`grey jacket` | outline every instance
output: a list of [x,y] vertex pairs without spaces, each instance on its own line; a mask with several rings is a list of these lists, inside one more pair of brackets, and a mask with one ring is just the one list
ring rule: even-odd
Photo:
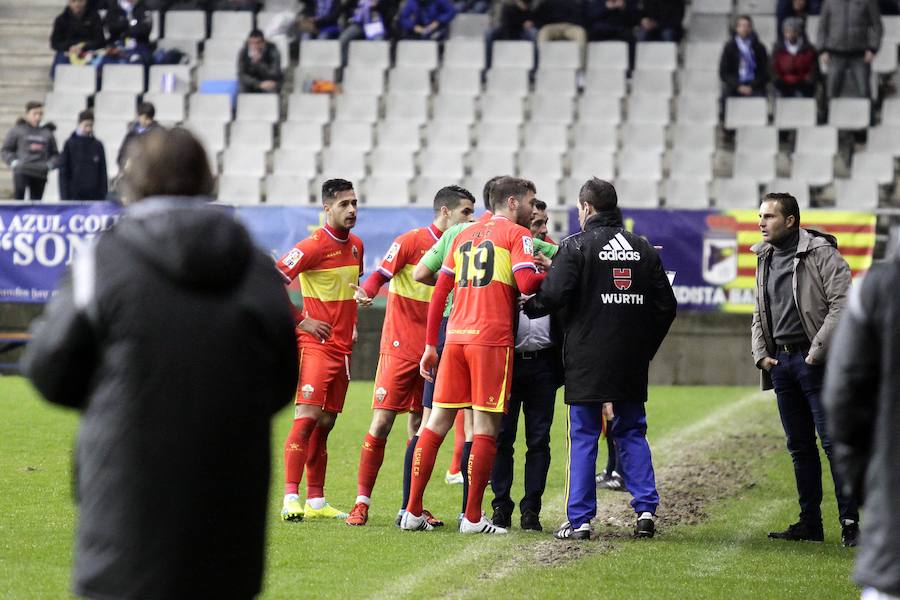
[[297,350],[290,302],[270,257],[255,248],[247,231],[227,212],[195,199],[146,199],[126,209],[120,220],[74,260],[71,272],[37,323],[23,361],[23,371],[47,400],[81,410],[76,453],[76,487],[80,509],[75,548],[73,580],[75,595],[93,598],[252,598],[259,592],[262,580],[271,454],[270,417],[292,398],[297,378]]
[[846,53],[861,53],[868,49],[876,53],[880,46],[883,30],[878,0],[824,0],[819,21],[817,46],[820,51]]
[[56,143],[53,130],[45,126],[33,127],[23,119],[19,119],[16,124],[8,133],[2,145],[2,158],[5,163],[11,166],[15,163],[14,172],[34,177],[46,177],[48,171],[56,166],[56,160],[59,153]]
[[[846,294],[851,282],[851,270],[838,251],[835,236],[801,228],[794,264],[794,273],[792,279],[793,295],[804,330],[811,343],[809,355],[820,363],[826,360],[831,337],[846,299]],[[776,347],[772,331],[772,322],[766,291],[769,266],[774,248],[769,242],[759,242],[751,248],[757,255],[756,300],[751,327],[753,361],[758,364],[762,358],[776,356]],[[761,384],[763,390],[772,389],[772,383],[767,370],[761,370]]]
[[835,333],[834,344],[842,349],[830,360],[826,374],[823,401],[828,414],[829,433],[833,442],[834,464],[843,477],[849,492],[861,503],[866,505],[854,577],[858,584],[900,597],[900,517],[900,446],[897,435],[900,430],[900,371],[896,367],[900,358],[900,298],[896,291],[900,281],[900,255],[892,258],[872,268],[863,280],[852,288],[847,306]]

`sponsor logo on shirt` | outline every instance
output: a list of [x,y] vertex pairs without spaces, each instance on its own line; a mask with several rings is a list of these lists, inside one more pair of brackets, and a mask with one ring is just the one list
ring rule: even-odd
[[301,392],[304,399],[310,399],[314,393],[315,389],[311,384],[306,384],[301,387]]
[[613,283],[616,288],[621,291],[627,291],[632,285],[632,268],[613,268]]
[[382,403],[386,397],[388,393],[386,389],[382,387],[378,387],[375,391],[375,398],[378,403]]
[[619,232],[605,245],[598,255],[601,261],[641,261],[641,254],[632,247],[623,234]]
[[394,242],[390,247],[387,253],[384,258],[384,262],[392,263],[397,254],[400,248],[400,243]]
[[522,238],[523,242],[523,250],[526,255],[534,255],[534,247],[532,238],[526,236]]
[[283,259],[282,261],[285,266],[289,268],[293,268],[300,260],[304,255],[302,251],[297,248],[293,248]]
[[644,297],[643,294],[604,293],[600,295],[601,297],[601,301],[605,304],[618,304],[639,305],[643,305],[644,301]]

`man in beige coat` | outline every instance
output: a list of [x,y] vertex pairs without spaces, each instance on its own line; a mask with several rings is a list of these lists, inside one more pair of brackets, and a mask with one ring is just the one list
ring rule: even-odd
[[800,504],[800,520],[783,531],[769,533],[769,537],[777,539],[819,541],[824,539],[821,511],[823,493],[821,467],[816,438],[817,433],[832,469],[842,531],[842,544],[855,547],[858,534],[858,509],[854,500],[843,492],[843,483],[833,467],[831,441],[827,431],[825,411],[821,402],[821,392],[830,338],[837,324],[851,280],[850,268],[838,251],[836,239],[830,235],[800,227],[800,212],[796,199],[789,194],[766,194],[761,204],[759,226],[764,240],[751,248],[758,255],[757,276],[757,300],[752,323],[752,350],[756,366],[762,371],[762,388],[775,390],[778,407],[793,463]]

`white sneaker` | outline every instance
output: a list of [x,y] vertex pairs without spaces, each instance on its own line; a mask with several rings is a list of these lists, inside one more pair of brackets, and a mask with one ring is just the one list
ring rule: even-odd
[[507,529],[493,525],[483,514],[480,521],[476,523],[472,523],[465,517],[460,521],[459,532],[465,534],[475,534],[479,533],[488,534],[506,534],[508,533]]
[[451,485],[462,485],[464,482],[463,475],[461,471],[453,474],[448,470],[445,474],[445,480],[446,484]]
[[434,528],[428,521],[424,514],[419,516],[418,517],[407,511],[403,515],[400,522],[400,528],[409,531],[432,531]]
[[589,540],[593,529],[589,521],[574,529],[569,521],[565,521],[560,527],[554,535],[555,538],[562,540],[568,539]]

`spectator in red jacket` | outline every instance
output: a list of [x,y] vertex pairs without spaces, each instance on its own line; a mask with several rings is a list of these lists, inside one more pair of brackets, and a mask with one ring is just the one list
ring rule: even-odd
[[810,98],[815,96],[815,90],[818,77],[818,62],[816,49],[808,42],[803,34],[803,24],[800,19],[791,17],[785,20],[782,27],[783,41],[777,42],[774,48],[772,56],[772,66],[774,78],[774,86],[780,96],[789,97],[803,97]]

